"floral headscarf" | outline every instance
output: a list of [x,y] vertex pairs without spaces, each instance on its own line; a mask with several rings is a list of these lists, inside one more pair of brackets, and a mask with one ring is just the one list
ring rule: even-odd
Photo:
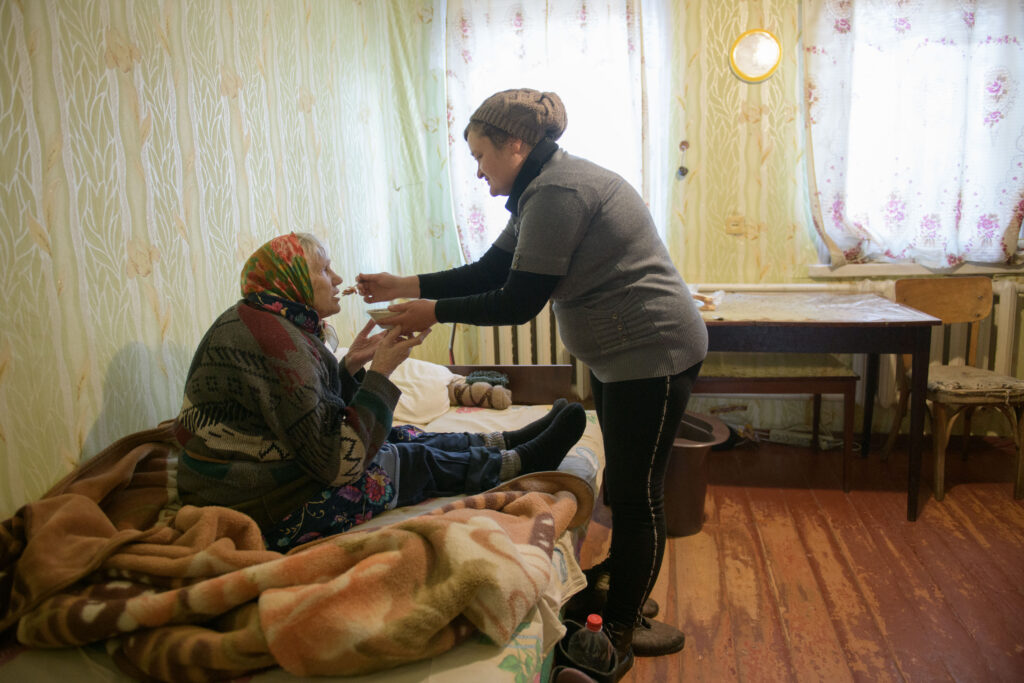
[[314,298],[308,263],[302,245],[292,232],[274,238],[257,249],[244,265],[241,274],[241,286],[242,296],[255,307],[284,316],[294,324],[324,340],[326,336],[325,327],[318,314],[312,306]]

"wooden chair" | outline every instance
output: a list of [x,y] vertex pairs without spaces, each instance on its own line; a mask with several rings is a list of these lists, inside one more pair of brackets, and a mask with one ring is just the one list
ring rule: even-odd
[[[953,427],[958,417],[963,416],[963,450],[965,458],[973,411],[979,408],[994,408],[1007,418],[1016,447],[1016,469],[1013,498],[1024,498],[1024,414],[1024,380],[977,367],[978,324],[991,313],[993,296],[991,278],[980,277],[951,277],[896,280],[895,285],[895,300],[940,319],[944,328],[953,324],[968,324],[969,335],[964,365],[930,364],[927,391],[935,457],[934,492],[937,501],[944,498],[945,453]],[[907,408],[910,356],[897,358],[898,403],[896,415],[881,458],[888,458]]]

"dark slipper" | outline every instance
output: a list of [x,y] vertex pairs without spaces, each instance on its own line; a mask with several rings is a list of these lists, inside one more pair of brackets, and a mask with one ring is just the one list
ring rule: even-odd
[[[611,662],[608,666],[600,670],[596,670],[582,663],[574,661],[568,654],[568,644],[574,633],[583,627],[578,622],[565,620],[566,634],[555,646],[554,659],[554,665],[551,678],[552,683],[562,680],[556,676],[567,676],[566,682],[584,681],[576,675],[581,674],[588,677],[597,683],[616,683],[627,673],[634,663],[634,655],[631,647],[627,644],[620,648],[613,648]],[[612,643],[616,642],[613,638]]]
[[661,656],[681,651],[685,644],[685,636],[681,631],[666,623],[646,618],[641,618],[640,623],[634,628],[632,644],[633,653],[637,656],[644,657]]
[[625,675],[632,667],[634,663],[634,652],[631,648],[626,650],[624,654],[619,655],[617,659],[616,665],[611,675],[611,680],[616,682],[622,679]]
[[553,683],[597,683],[596,680],[578,669],[569,667],[559,666],[552,670],[550,681]]
[[[564,618],[585,623],[588,614],[602,614],[606,602],[607,594],[592,590],[588,587],[573,596],[565,605]],[[652,598],[648,598],[642,608],[642,616],[649,619],[656,617],[660,610],[659,604]]]

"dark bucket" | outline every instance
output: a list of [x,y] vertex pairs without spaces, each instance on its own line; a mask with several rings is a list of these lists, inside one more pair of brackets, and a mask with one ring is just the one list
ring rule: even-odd
[[726,424],[715,417],[699,414],[685,413],[679,427],[669,460],[664,488],[667,531],[670,536],[679,537],[695,534],[701,530],[704,519],[704,510],[709,470],[709,452],[713,446],[723,442],[729,437],[729,430]]

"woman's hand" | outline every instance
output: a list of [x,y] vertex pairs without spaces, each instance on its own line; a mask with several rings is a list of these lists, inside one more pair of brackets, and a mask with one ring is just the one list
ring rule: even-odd
[[387,318],[388,324],[401,325],[404,330],[419,331],[428,329],[438,321],[435,314],[436,301],[423,299],[397,304],[393,304],[387,309],[395,314]]
[[344,358],[345,365],[350,375],[353,375],[371,359],[386,333],[382,332],[371,336],[370,332],[377,323],[371,318],[364,327],[352,341]]
[[409,357],[412,348],[421,344],[430,332],[428,328],[417,335],[403,333],[401,325],[396,325],[387,332],[374,353],[370,369],[387,377],[405,360]]
[[418,298],[420,294],[418,276],[399,277],[389,273],[365,274],[361,273],[356,276],[356,287],[358,292],[367,303],[372,303],[392,300],[396,298]]

